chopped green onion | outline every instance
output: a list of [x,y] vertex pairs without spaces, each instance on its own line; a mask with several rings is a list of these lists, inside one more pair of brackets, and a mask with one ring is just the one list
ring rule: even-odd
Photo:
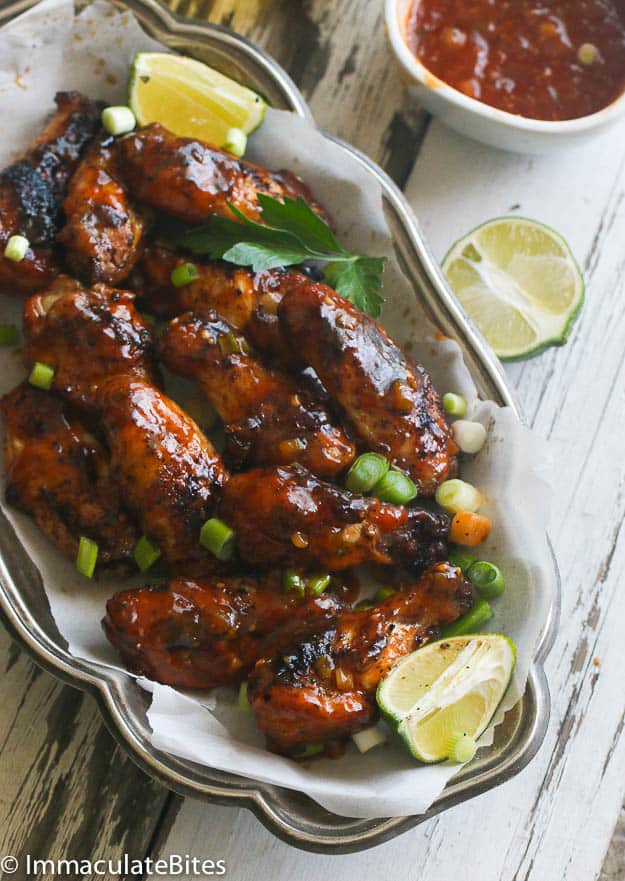
[[143,535],[138,541],[134,549],[133,554],[135,561],[142,572],[147,570],[161,557],[161,552],[158,546],[152,543],[147,536]]
[[578,59],[582,64],[587,65],[593,64],[599,57],[599,51],[596,45],[589,43],[584,43],[579,48],[577,54]]
[[320,596],[327,588],[330,585],[331,577],[328,573],[310,578],[308,582],[308,589],[311,594],[316,597]]
[[84,537],[80,537],[76,563],[77,570],[86,577],[92,578],[94,573],[98,554],[98,545],[91,539]]
[[324,748],[323,744],[317,743],[310,743],[308,744],[304,744],[296,748],[296,749],[293,753],[293,757],[299,759],[304,758],[308,758],[323,752]]
[[467,411],[467,400],[461,395],[450,393],[446,393],[443,397],[443,406],[445,410],[449,415],[461,417],[465,415]]
[[229,128],[226,134],[226,139],[224,145],[224,149],[236,156],[240,158],[244,155],[247,145],[247,137],[244,131],[238,128]]
[[131,109],[126,106],[109,106],[103,110],[101,118],[103,126],[108,133],[115,136],[125,134],[135,129],[136,125],[136,119]]
[[486,599],[494,599],[501,595],[505,589],[505,582],[502,574],[499,568],[495,565],[486,561],[477,561],[472,564],[466,573],[469,580],[474,586],[479,594]]
[[15,262],[19,262],[24,259],[30,247],[29,241],[26,237],[19,235],[12,235],[8,240],[4,252],[4,257]]
[[305,592],[305,581],[301,574],[295,570],[289,569],[284,572],[282,581],[283,587],[286,592],[295,591],[303,596]]
[[389,586],[381,586],[376,592],[374,599],[375,599],[375,602],[382,602],[392,596],[396,593],[395,589]]
[[468,483],[459,479],[452,479],[444,482],[437,488],[435,496],[436,502],[447,511],[451,513],[469,512],[474,513],[478,510],[482,502],[482,498],[479,492],[475,487]]
[[487,601],[483,599],[479,599],[475,604],[472,609],[459,619],[443,628],[442,633],[442,638],[449,638],[478,632],[480,628],[494,616],[492,609]]
[[40,362],[35,362],[28,379],[29,383],[34,386],[44,390],[48,390],[51,388],[55,373],[54,369],[47,365]]
[[236,354],[234,353],[245,354],[249,354],[249,348],[244,340],[231,331],[219,336],[218,343],[223,355]]
[[251,707],[248,696],[248,682],[243,682],[240,686],[238,696],[238,704],[239,708],[242,712],[249,713],[251,709]]
[[449,552],[448,559],[452,564],[461,569],[462,573],[466,574],[468,570],[473,564],[477,562],[477,558],[472,554],[460,548],[457,548]]
[[18,340],[18,334],[17,327],[13,324],[0,324],[0,346],[7,347],[15,345]]
[[418,492],[416,485],[409,477],[399,470],[392,469],[373,487],[373,494],[382,501],[395,504],[406,504],[412,500],[417,496]]
[[360,753],[364,754],[371,749],[382,744],[386,743],[387,739],[386,734],[376,725],[352,734],[352,739]]
[[356,493],[369,493],[379,481],[385,476],[389,469],[389,461],[383,456],[376,453],[366,453],[357,457],[348,471],[346,478],[346,486],[349,491]]
[[460,419],[455,422],[452,427],[452,431],[455,442],[463,453],[470,454],[477,454],[483,447],[487,437],[487,432],[484,426],[478,422]]
[[235,533],[227,524],[218,518],[211,518],[203,524],[200,534],[200,544],[221,561],[226,561],[231,559],[233,555],[235,546]]
[[187,262],[178,266],[172,270],[170,278],[172,283],[176,288],[186,286],[199,278],[199,273],[195,264]]
[[467,734],[459,734],[451,737],[448,746],[448,757],[450,761],[460,764],[467,763],[473,759],[477,750],[477,744],[474,738]]

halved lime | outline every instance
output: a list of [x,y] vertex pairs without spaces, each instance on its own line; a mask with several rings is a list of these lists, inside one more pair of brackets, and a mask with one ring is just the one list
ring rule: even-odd
[[141,126],[157,121],[176,135],[201,139],[219,147],[225,145],[229,130],[238,129],[248,135],[262,123],[266,109],[266,103],[259,95],[197,60],[173,54],[154,52],[141,52],[136,54],[131,69],[129,84],[129,104]]
[[448,759],[461,737],[477,739],[487,727],[509,684],[516,658],[516,649],[513,642],[505,636],[496,634],[473,634],[436,641],[401,659],[377,688],[377,702],[383,714],[403,740],[414,757],[426,764]]
[[473,230],[453,245],[443,261],[443,272],[469,316],[477,325],[498,356],[504,360],[522,359],[536,354],[545,347],[564,344],[584,300],[584,281],[580,270],[565,239],[548,227],[531,219],[515,217],[502,217],[487,222]]

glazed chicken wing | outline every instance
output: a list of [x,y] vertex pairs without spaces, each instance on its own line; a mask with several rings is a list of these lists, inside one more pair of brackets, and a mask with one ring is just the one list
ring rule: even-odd
[[[43,131],[31,145],[23,159],[15,163],[0,174],[0,290],[6,293],[29,293],[47,286],[61,270],[55,248],[55,239],[60,223],[60,209],[66,185],[78,162],[82,150],[98,129],[100,122],[100,106],[76,92],[61,92],[56,95],[57,110]],[[9,238],[15,234],[27,237],[31,246],[23,260],[15,262],[4,257],[4,249]]]
[[405,564],[415,568],[427,566],[445,556],[449,522],[447,517],[418,509],[384,503],[374,498],[355,495],[313,476],[309,471],[298,465],[250,472],[232,476],[222,494],[221,516],[235,530],[239,555],[246,563],[258,566],[287,565],[303,568],[318,565],[336,572],[362,563]]
[[170,369],[196,381],[224,422],[228,460],[235,466],[301,463],[319,476],[332,477],[348,467],[355,455],[354,447],[341,429],[334,425],[326,408],[307,391],[299,387],[285,374],[266,368],[249,349],[244,337],[234,331],[229,325],[213,316],[211,321],[188,314],[170,322],[159,342],[159,355]]
[[279,651],[280,646],[324,627],[337,616],[345,604],[340,593],[327,592],[318,597],[301,597],[296,592],[282,593],[276,578],[255,579],[250,577],[230,577],[199,581],[177,578],[166,585],[120,591],[109,600],[103,626],[108,637],[131,670],[168,685],[186,688],[207,688],[236,685],[245,680],[257,660],[267,652]]
[[353,431],[366,448],[383,454],[415,481],[422,495],[432,495],[440,483],[456,474],[457,450],[444,414],[441,401],[424,369],[407,358],[380,325],[327,286],[294,279],[279,306],[278,314],[286,338],[302,358],[315,370],[331,397],[340,405]]
[[65,258],[73,273],[87,283],[104,282],[111,285],[119,284],[128,276],[141,254],[144,228],[144,220],[131,204],[126,187],[122,184],[117,164],[117,153],[113,138],[100,137],[88,150],[69,183],[68,194],[64,202],[66,222],[58,237],[65,247]]
[[99,385],[102,380],[119,373],[127,373],[154,381],[157,375],[153,359],[151,331],[134,306],[134,294],[98,285],[88,289],[66,276],[60,276],[45,293],[33,295],[24,304],[25,357],[29,364],[39,361],[55,369],[53,388],[74,404],[86,410],[93,410],[97,403]]
[[109,456],[98,440],[73,417],[67,414],[62,401],[52,394],[22,384],[3,398],[0,405],[4,420],[4,453],[7,501],[31,515],[39,527],[68,557],[75,558],[81,535],[98,542],[98,563],[122,560],[130,556],[138,537],[136,528],[120,505],[116,484],[111,476]]
[[398,593],[369,609],[361,611],[345,611],[329,626],[301,642],[259,661],[249,679],[248,694],[257,723],[266,736],[270,748],[290,755],[310,743],[328,745],[370,725],[377,715],[375,691],[378,684],[400,657],[416,649],[439,634],[440,627],[455,620],[467,611],[472,603],[471,586],[465,581],[460,570],[447,563],[440,563],[424,573],[412,588]]
[[172,401],[155,387],[140,378],[120,374],[100,383],[98,391],[99,416],[111,454],[113,478],[125,503],[136,517],[145,535],[157,544],[166,562],[193,561],[208,556],[199,543],[201,527],[212,514],[218,490],[226,480],[226,474],[221,458],[193,421]]
[[153,124],[127,136],[119,142],[122,165],[128,186],[140,201],[188,223],[199,224],[212,215],[233,216],[227,204],[233,205],[249,218],[259,219],[258,193],[266,194],[274,198],[302,196],[316,211],[323,214],[322,209],[313,200],[309,190],[302,181],[290,172],[271,172],[198,140],[176,136],[157,124]]

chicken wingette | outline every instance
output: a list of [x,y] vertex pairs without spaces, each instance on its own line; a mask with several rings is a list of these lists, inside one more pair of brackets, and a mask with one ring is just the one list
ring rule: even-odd
[[88,284],[103,282],[110,285],[117,285],[126,279],[141,255],[145,222],[141,215],[132,205],[126,187],[121,181],[114,138],[101,136],[90,146],[69,183],[67,196],[63,205],[66,221],[58,237],[65,250],[65,259],[73,274]]
[[326,285],[292,278],[279,306],[278,313],[285,338],[303,360],[315,370],[331,398],[340,406],[349,426],[364,448],[383,454],[396,466],[410,475],[422,495],[433,495],[438,485],[456,474],[458,451],[444,413],[441,400],[425,370],[406,356],[380,325]]
[[41,530],[70,558],[75,558],[81,535],[98,543],[98,564],[128,559],[139,536],[135,525],[121,505],[117,485],[112,477],[109,454],[100,442],[76,417],[68,413],[62,401],[55,395],[23,384],[1,399],[0,408],[4,418],[4,458],[6,474],[6,497],[8,502],[31,515]]
[[322,745],[329,750],[339,741],[371,724],[377,716],[375,693],[377,685],[399,658],[438,636],[442,626],[457,619],[472,606],[472,590],[459,569],[447,563],[440,563],[424,573],[413,586],[366,610],[342,612],[327,628],[318,630],[311,636],[258,661],[248,681],[248,694],[258,726],[265,733],[269,747],[278,752],[295,755],[309,744]]
[[405,565],[417,570],[445,558],[449,521],[447,517],[416,508],[384,503],[375,498],[356,495],[317,478],[300,465],[234,474],[223,490],[219,516],[235,530],[239,556],[244,562],[256,566],[289,565],[300,569],[318,565],[332,572],[367,563]]
[[170,322],[159,341],[158,352],[165,365],[172,370],[196,381],[223,421],[226,440],[226,458],[233,467],[240,468],[262,465],[300,463],[319,476],[332,478],[348,467],[355,455],[355,448],[341,428],[334,424],[326,406],[307,390],[297,385],[287,374],[266,367],[249,348],[245,338],[215,316],[206,320],[189,313]]
[[[101,106],[76,92],[59,92],[55,98],[57,109],[42,132],[30,146],[23,158],[0,173],[0,291],[7,293],[30,293],[46,287],[61,270],[56,245],[56,236],[61,224],[61,207],[67,183],[77,165],[85,145],[93,138],[99,128]],[[9,237],[20,234],[29,240],[30,246],[24,258],[17,263],[3,256]]]
[[193,689],[236,685],[245,679],[258,659],[318,629],[323,629],[345,606],[344,593],[329,590],[317,597],[282,592],[278,577],[270,575],[260,580],[252,577],[215,577],[198,581],[177,578],[167,584],[120,591],[109,600],[103,626],[106,634],[131,670],[168,685]]

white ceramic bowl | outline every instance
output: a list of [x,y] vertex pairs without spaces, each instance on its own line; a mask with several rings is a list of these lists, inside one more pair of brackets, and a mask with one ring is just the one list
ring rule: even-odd
[[601,111],[577,119],[558,122],[534,120],[512,114],[487,105],[460,92],[445,83],[424,67],[408,46],[406,32],[410,11],[419,0],[386,0],[386,29],[391,46],[404,75],[403,79],[409,91],[423,107],[450,127],[467,136],[494,147],[523,153],[542,153],[569,146],[589,139],[621,118],[625,112],[625,93]]

